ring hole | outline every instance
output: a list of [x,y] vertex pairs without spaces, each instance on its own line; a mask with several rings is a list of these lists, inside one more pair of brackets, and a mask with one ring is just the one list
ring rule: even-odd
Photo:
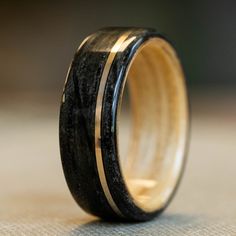
[[141,46],[137,51],[130,65],[126,78],[126,84],[122,98],[121,109],[121,115],[119,119],[118,141],[119,147],[120,163],[123,176],[128,189],[135,203],[144,210],[149,211],[160,209],[165,206],[174,190],[178,181],[183,166],[187,131],[188,121],[188,112],[183,73],[179,62],[172,47],[165,40],[158,38],[148,40],[143,46]]

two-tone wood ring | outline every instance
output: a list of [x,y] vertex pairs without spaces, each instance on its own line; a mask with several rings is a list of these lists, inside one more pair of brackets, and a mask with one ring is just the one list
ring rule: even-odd
[[[183,72],[179,60],[173,47],[165,38],[152,29],[136,28],[104,28],[86,38],[80,46],[75,55],[68,73],[63,93],[60,114],[60,148],[63,167],[68,186],[76,202],[86,211],[97,216],[110,220],[127,220],[144,221],[152,218],[162,211],[168,204],[172,198],[181,177],[186,157],[186,149],[188,141],[188,102]],[[124,104],[129,104],[128,108],[123,109]],[[121,116],[123,110],[125,119]],[[127,120],[129,125],[124,125]],[[128,90],[128,99],[126,94]]]

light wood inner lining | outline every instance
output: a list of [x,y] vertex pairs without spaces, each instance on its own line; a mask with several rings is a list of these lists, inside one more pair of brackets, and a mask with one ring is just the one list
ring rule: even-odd
[[[132,61],[127,76],[127,86],[129,94],[129,102],[128,104],[127,98],[122,101],[121,109],[126,111],[125,118],[120,117],[119,122],[119,137],[118,141],[120,153],[120,162],[123,176],[129,191],[135,202],[138,206],[147,211],[151,211],[161,208],[166,204],[172,193],[175,187],[180,175],[184,160],[185,147],[188,124],[188,114],[186,94],[185,89],[184,78],[180,64],[172,47],[165,41],[159,38],[155,38],[148,41],[139,48]],[[125,110],[125,105],[130,104],[129,108]]]

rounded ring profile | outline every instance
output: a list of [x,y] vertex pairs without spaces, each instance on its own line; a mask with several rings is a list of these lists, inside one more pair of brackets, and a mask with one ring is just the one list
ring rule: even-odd
[[[68,73],[62,97],[59,128],[61,157],[65,176],[69,188],[76,202],[87,212],[108,220],[144,221],[152,218],[164,210],[172,198],[182,175],[186,156],[189,120],[188,113],[188,102],[183,71],[174,49],[168,40],[154,30],[143,28],[118,28],[114,27],[99,30],[85,39],[77,50]],[[130,106],[129,110],[131,122],[129,136],[126,132],[122,137],[120,112],[127,101],[125,93],[127,87]],[[121,150],[124,145],[128,147],[124,154]]]

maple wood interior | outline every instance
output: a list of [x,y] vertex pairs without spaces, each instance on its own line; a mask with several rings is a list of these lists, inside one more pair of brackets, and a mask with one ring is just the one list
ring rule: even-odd
[[125,92],[121,96],[119,122],[118,139],[120,162],[122,173],[129,191],[134,201],[138,206],[147,211],[152,211],[163,207],[168,201],[175,188],[183,168],[188,124],[188,108],[184,78],[181,66],[173,48],[164,39],[158,38],[149,40],[139,48],[131,62],[126,78]]

